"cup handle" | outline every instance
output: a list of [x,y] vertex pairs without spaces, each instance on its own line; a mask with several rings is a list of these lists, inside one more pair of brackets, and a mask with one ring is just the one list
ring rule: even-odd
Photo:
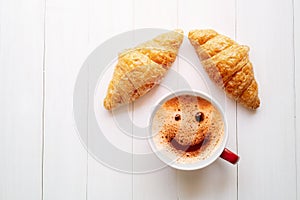
[[239,158],[239,156],[226,148],[225,148],[220,156],[221,158],[233,164],[236,164],[238,162]]

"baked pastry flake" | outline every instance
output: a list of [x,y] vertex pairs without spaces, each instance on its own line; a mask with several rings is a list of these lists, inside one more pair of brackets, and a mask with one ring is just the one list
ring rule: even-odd
[[252,64],[249,60],[249,47],[244,45],[240,45],[228,37],[220,34],[213,30],[194,30],[189,32],[189,40],[194,47],[199,58],[204,68],[210,77],[219,87],[223,88],[228,96],[250,109],[257,109],[260,105],[260,100],[258,96],[258,85],[255,79]]
[[183,40],[183,30],[175,30],[159,35],[153,39],[139,45],[134,48],[126,50],[118,55],[118,63],[117,63],[114,70],[113,76],[110,82],[107,90],[107,94],[104,100],[104,106],[107,110],[111,110],[123,104],[130,103],[149,92],[154,87],[159,84],[177,57],[178,50]]

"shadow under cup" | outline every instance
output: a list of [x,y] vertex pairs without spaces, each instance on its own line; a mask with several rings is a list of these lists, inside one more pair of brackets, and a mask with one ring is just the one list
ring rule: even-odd
[[[149,142],[153,151],[161,161],[174,168],[182,170],[194,170],[203,168],[213,163],[216,159],[220,157],[233,164],[237,163],[239,158],[237,155],[225,148],[228,138],[228,133],[227,122],[223,111],[219,104],[204,92],[193,90],[180,90],[169,94],[161,99],[157,104],[151,114],[149,130],[150,136]],[[201,109],[202,104],[198,102],[203,100],[204,104],[208,105],[215,110],[222,122],[222,134],[215,138],[215,142],[207,141],[204,139],[196,145],[181,145],[176,138],[179,135],[192,135],[182,130],[189,130],[190,127],[195,126],[199,131],[201,128],[197,128],[197,120],[201,124],[202,112],[200,116],[195,115],[193,120],[190,116],[191,120],[183,114],[183,116],[176,114],[178,107],[173,110],[164,108],[168,105],[175,99],[198,99],[197,101],[199,109]],[[173,137],[163,136],[163,128],[166,124],[171,127],[174,127],[174,123],[170,126],[169,122],[171,118],[176,124],[181,117],[185,117],[186,120],[182,122],[184,127],[188,127],[187,129],[181,129],[182,133],[181,134],[179,128],[173,130],[169,129],[168,130]],[[190,106],[187,104],[179,104],[182,106],[178,110],[179,112],[183,112],[184,108],[182,105]],[[205,148],[209,149],[206,156],[201,156]],[[190,109],[191,105],[188,109],[195,113],[197,108]],[[215,125],[209,121],[208,127]],[[161,118],[156,117],[162,113]],[[172,131],[176,132],[173,135]],[[194,107],[195,102],[193,102]],[[195,137],[196,139],[200,137]]]

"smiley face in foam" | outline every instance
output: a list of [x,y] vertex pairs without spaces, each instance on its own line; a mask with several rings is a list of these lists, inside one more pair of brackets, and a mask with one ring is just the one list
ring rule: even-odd
[[216,109],[212,103],[205,99],[198,96],[188,95],[180,95],[167,100],[159,107],[154,116],[152,126],[152,132],[155,133],[155,140],[157,145],[169,150],[176,154],[180,154],[184,160],[197,158],[204,159],[211,154],[222,138],[224,131],[224,125],[221,113]]

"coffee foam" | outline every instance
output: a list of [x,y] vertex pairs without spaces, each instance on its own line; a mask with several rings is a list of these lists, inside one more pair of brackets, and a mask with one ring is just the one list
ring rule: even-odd
[[[206,159],[211,156],[222,142],[224,134],[224,124],[221,113],[208,101],[200,97],[189,95],[181,95],[168,100],[157,110],[153,118],[152,127],[153,140],[159,151],[163,151],[168,157],[173,158],[180,163],[191,163]],[[197,121],[195,115],[200,112],[204,114],[203,121]],[[182,150],[174,148],[174,141],[185,148]],[[193,151],[189,151],[190,147],[196,146],[199,145],[199,149]],[[181,119],[177,119],[179,115]]]

